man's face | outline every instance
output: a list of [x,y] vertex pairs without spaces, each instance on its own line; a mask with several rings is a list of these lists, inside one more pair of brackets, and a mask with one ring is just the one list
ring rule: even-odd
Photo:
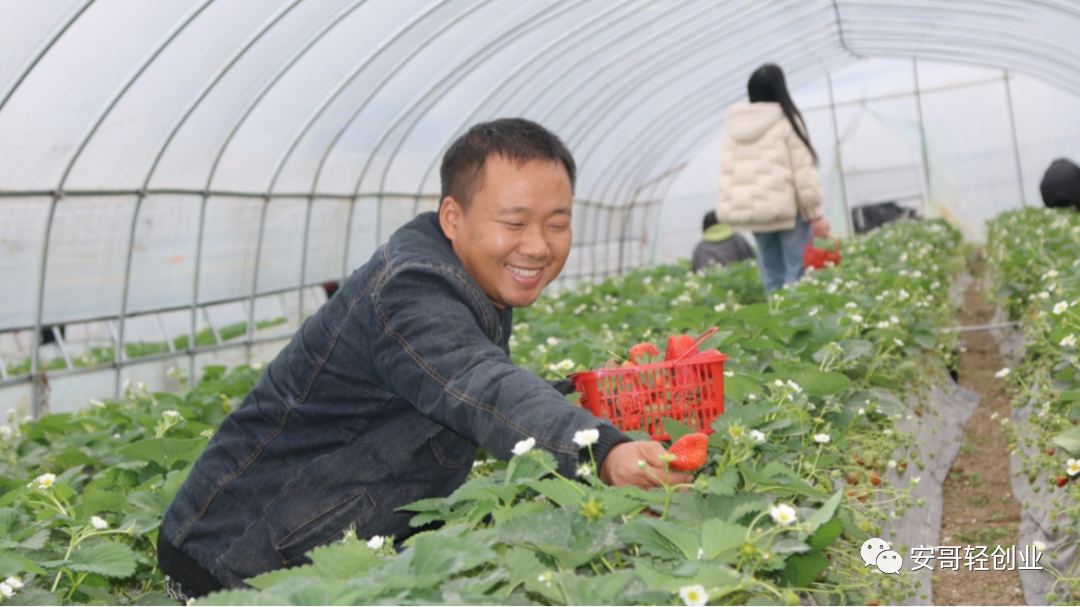
[[536,301],[545,287],[559,275],[568,257],[572,241],[571,224],[572,190],[568,174],[561,162],[554,160],[533,160],[522,165],[498,155],[492,155],[486,160],[481,187],[474,194],[466,212],[452,196],[444,199],[440,211],[440,223],[464,267],[496,307],[527,307]]

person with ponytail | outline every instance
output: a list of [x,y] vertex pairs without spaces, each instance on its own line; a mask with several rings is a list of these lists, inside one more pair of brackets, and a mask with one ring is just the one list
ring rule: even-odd
[[792,101],[788,92],[783,71],[775,64],[765,64],[755,71],[748,83],[749,103],[736,104],[728,109],[722,152],[722,161],[717,218],[737,230],[753,232],[757,244],[759,268],[766,294],[798,280],[803,272],[803,249],[812,237],[828,237],[830,226],[822,211],[822,193],[816,168],[817,156],[811,143],[801,114]]

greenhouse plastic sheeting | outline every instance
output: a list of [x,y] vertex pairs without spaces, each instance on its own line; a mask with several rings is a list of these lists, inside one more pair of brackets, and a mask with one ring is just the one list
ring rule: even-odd
[[[727,106],[745,99],[746,76],[765,61],[783,65],[820,153],[828,216],[841,233],[851,204],[879,196],[912,197],[964,219],[1033,201],[1044,156],[1079,130],[1075,119],[1047,126],[1047,105],[1028,101],[1032,96],[1069,97],[1053,109],[1072,117],[1080,87],[1080,2],[979,1],[691,0],[178,0],[163,4],[128,0],[0,1],[0,389],[28,384],[44,368],[50,376],[113,369],[117,393],[125,366],[140,358],[127,346],[163,339],[153,357],[186,356],[193,372],[197,355],[227,347],[264,351],[256,335],[268,322],[294,328],[332,286],[365,261],[396,228],[439,201],[438,164],[447,145],[472,123],[514,114],[540,121],[564,138],[580,161],[574,245],[563,279],[569,284],[686,253],[716,192],[683,207],[667,193],[697,165],[714,185],[718,165],[695,161],[719,139]],[[976,104],[1008,116],[983,123],[956,123],[953,107]],[[214,319],[220,307],[248,314],[239,333]],[[71,363],[95,348],[112,348],[113,356],[80,370]],[[985,74],[959,90],[950,64]],[[50,334],[58,339],[57,351],[41,352]],[[280,296],[292,303],[266,305]]]

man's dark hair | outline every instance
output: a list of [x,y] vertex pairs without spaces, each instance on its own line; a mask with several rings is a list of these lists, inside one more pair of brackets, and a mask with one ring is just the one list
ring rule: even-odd
[[706,231],[715,224],[719,223],[715,211],[710,211],[705,214],[703,221],[703,232]]
[[521,165],[533,160],[549,160],[561,162],[568,172],[572,192],[576,182],[576,164],[569,150],[557,136],[535,122],[520,118],[506,118],[475,125],[456,140],[445,153],[440,170],[441,182],[441,199],[451,196],[467,210],[473,195],[482,185],[486,161],[492,154],[498,154]]

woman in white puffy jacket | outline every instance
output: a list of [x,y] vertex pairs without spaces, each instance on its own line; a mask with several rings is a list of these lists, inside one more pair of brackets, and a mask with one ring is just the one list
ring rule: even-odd
[[759,270],[767,293],[799,279],[803,271],[803,249],[812,236],[828,237],[829,225],[822,212],[822,194],[816,169],[816,153],[811,145],[800,113],[791,100],[781,68],[767,63],[754,72],[748,83],[749,104],[735,104],[728,110],[724,137],[717,218],[736,229],[753,232],[757,243]]

